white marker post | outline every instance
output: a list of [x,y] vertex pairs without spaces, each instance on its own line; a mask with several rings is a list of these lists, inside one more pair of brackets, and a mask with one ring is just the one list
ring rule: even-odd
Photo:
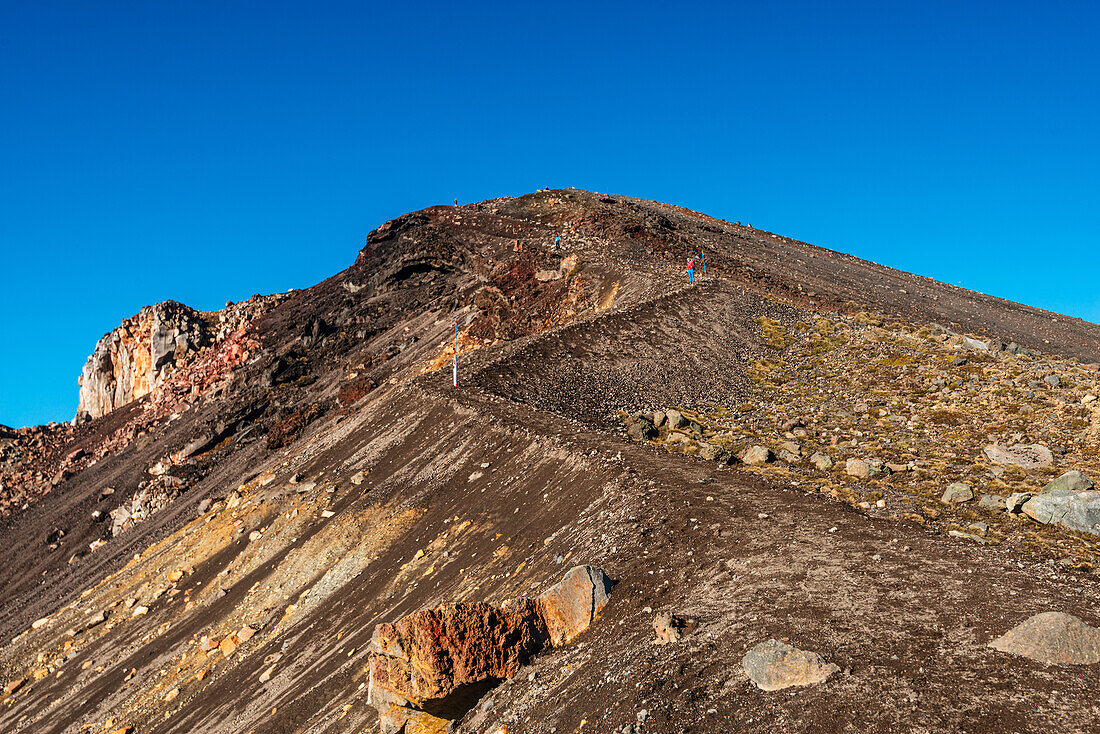
[[457,388],[457,362],[459,345],[458,347],[458,320],[456,316],[454,327],[455,325],[454,348],[453,371],[453,385]]

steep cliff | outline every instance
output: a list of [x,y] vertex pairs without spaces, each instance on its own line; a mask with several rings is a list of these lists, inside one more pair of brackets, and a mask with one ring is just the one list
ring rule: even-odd
[[100,339],[78,378],[79,389],[78,419],[97,418],[153,392],[181,367],[191,362],[207,348],[233,335],[284,297],[276,296],[255,296],[238,304],[230,303],[221,311],[202,313],[176,301],[166,301],[145,307]]
[[210,327],[197,311],[171,300],[147,306],[100,339],[84,367],[80,379],[78,416],[100,417],[121,406],[150,393],[180,364],[192,353],[211,342]]

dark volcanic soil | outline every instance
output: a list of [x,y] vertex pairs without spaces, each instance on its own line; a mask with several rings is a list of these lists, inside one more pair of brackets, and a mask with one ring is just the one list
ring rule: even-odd
[[[754,400],[750,366],[769,355],[757,318],[789,323],[821,313],[873,310],[914,325],[932,323],[1084,362],[1100,362],[1100,327],[950,286],[667,205],[566,189],[410,214],[379,227],[350,269],[287,299],[251,326],[259,346],[251,362],[174,416],[155,414],[156,395],[72,430],[52,429],[53,450],[27,449],[25,466],[49,478],[74,447],[90,452],[125,432],[119,447],[4,518],[0,539],[9,550],[0,572],[0,681],[27,680],[0,702],[0,731],[110,731],[130,724],[140,732],[337,732],[374,730],[378,716],[365,702],[366,649],[375,625],[432,604],[529,596],[578,563],[598,564],[617,580],[611,602],[588,632],[488,693],[456,728],[464,732],[607,732],[844,731],[1086,731],[1095,727],[1099,686],[1093,667],[1049,667],[994,651],[986,643],[1032,614],[1056,609],[1098,623],[1096,574],[953,538],[919,525],[865,515],[782,473],[765,476],[626,440],[617,412],[677,405],[695,409]],[[739,665],[747,649],[772,637],[821,654],[844,671],[823,684],[766,694],[751,684]],[[91,513],[113,509],[153,480],[149,468],[205,436],[211,446],[168,469],[185,489],[153,517],[116,537]],[[653,645],[653,614],[670,609],[689,622],[689,634],[670,646]],[[203,636],[219,641],[247,623],[257,634],[230,656],[201,650]],[[686,255],[704,250],[711,278],[689,289],[680,270]],[[452,387],[448,350],[455,319],[463,333],[460,386]],[[80,622],[103,610],[108,621],[84,630]]]

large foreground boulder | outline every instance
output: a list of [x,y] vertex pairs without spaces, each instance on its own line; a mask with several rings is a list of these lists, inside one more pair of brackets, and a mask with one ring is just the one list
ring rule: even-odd
[[422,711],[438,719],[452,720],[463,716],[483,694],[505,679],[513,677],[533,656],[548,647],[566,644],[587,629],[608,601],[612,582],[600,568],[578,565],[536,599],[524,599],[496,606],[483,602],[448,604],[415,612],[393,623],[376,626],[370,647],[368,702],[377,708],[385,726],[394,732],[407,731],[413,720],[416,726],[436,726],[432,720],[416,716]]
[[1032,616],[1000,637],[989,643],[990,647],[1003,652],[1023,656],[1047,664],[1068,665],[1091,664],[1100,662],[1100,629],[1094,628],[1074,616],[1058,612],[1047,612]]
[[[450,604],[415,612],[392,624],[379,625],[375,630],[371,644],[369,697],[372,703],[393,703],[402,698],[412,706],[436,715],[453,718],[465,711],[497,680],[511,677],[545,646],[548,634],[532,600],[524,600],[505,609],[482,602]],[[380,698],[382,690],[396,695]]]

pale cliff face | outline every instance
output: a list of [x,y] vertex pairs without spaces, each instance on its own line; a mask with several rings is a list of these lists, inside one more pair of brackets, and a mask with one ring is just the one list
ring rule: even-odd
[[192,353],[211,341],[210,329],[199,313],[181,304],[169,301],[144,308],[101,339],[85,365],[80,378],[78,414],[98,417],[152,392]]

